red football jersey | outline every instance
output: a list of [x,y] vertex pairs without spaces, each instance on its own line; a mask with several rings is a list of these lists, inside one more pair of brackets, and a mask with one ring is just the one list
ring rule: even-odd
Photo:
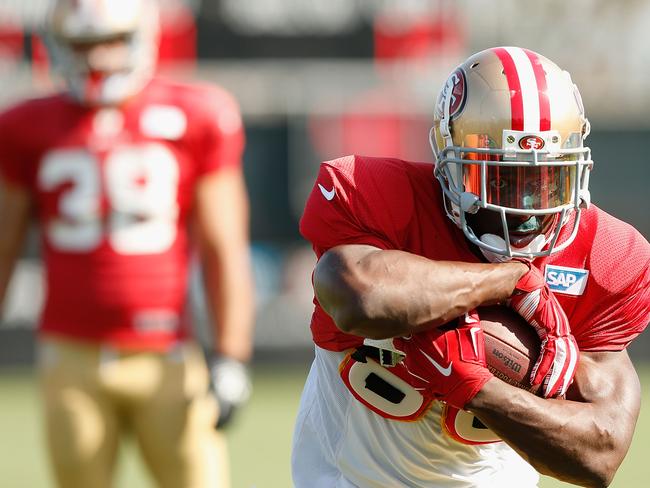
[[[308,199],[300,225],[301,234],[311,242],[318,258],[329,249],[340,244],[368,244],[383,249],[398,249],[436,260],[475,262],[481,261],[463,234],[445,214],[440,186],[433,176],[433,165],[392,159],[350,156],[322,164],[313,191]],[[565,250],[534,262],[545,272],[547,280],[567,314],[580,349],[592,351],[622,350],[646,327],[650,319],[650,245],[635,229],[592,205],[582,213],[578,234],[573,244]],[[326,349],[338,351],[361,344],[362,338],[341,332],[314,298],[315,309],[312,317],[311,328],[315,343]],[[570,221],[563,230],[559,243],[567,238],[572,225]]]
[[7,180],[32,192],[42,233],[42,250],[47,273],[47,297],[40,324],[41,331],[94,341],[105,341],[119,346],[156,349],[164,348],[187,334],[185,306],[190,245],[188,227],[196,182],[202,175],[241,164],[244,138],[238,105],[230,95],[215,86],[185,85],[154,79],[134,98],[120,108],[87,108],[74,103],[64,94],[26,101],[0,115],[0,168]]

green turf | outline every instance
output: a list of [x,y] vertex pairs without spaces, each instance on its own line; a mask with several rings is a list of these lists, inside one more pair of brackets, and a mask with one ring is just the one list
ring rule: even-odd
[[[255,391],[250,403],[228,434],[230,442],[233,471],[233,488],[290,488],[289,455],[293,423],[304,378],[308,365],[291,366],[257,368],[254,377]],[[10,488],[45,488],[51,485],[41,441],[38,394],[30,372],[0,372],[0,486]],[[611,486],[615,488],[642,488],[650,486],[650,393],[650,364],[640,368],[644,394],[643,408],[631,450]],[[151,486],[147,475],[141,467],[134,450],[127,444],[121,455],[116,488],[147,488]],[[544,477],[540,488],[569,486]]]

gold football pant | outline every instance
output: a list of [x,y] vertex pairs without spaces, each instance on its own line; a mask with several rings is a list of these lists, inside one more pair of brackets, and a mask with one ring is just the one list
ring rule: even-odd
[[216,401],[208,394],[208,374],[201,351],[195,345],[183,344],[166,353],[120,351],[99,345],[85,344],[60,339],[46,338],[40,340],[40,373],[44,402],[48,447],[58,485],[62,488],[110,488],[121,434],[131,432],[137,441],[143,458],[160,488],[209,488],[229,486],[228,462],[225,439],[213,429],[217,413]]

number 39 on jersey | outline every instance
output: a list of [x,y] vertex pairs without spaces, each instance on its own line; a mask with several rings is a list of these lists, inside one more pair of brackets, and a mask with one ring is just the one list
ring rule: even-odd
[[[166,251],[175,241],[177,230],[178,208],[177,197],[179,174],[178,163],[173,153],[165,146],[155,143],[145,143],[140,145],[120,146],[101,157],[83,148],[55,149],[46,154],[38,172],[37,183],[41,191],[51,192],[61,189],[57,210],[58,216],[48,222],[46,229],[47,236],[52,246],[63,252],[90,252],[96,249],[105,239],[115,252],[126,255],[160,253]],[[108,212],[102,212],[102,205],[108,206]]]

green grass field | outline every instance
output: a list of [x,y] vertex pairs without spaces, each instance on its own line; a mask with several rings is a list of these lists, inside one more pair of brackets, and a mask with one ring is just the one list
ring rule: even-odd
[[[304,378],[309,367],[305,365],[262,367],[256,368],[254,376],[254,394],[250,403],[229,432],[231,452],[233,488],[289,488],[291,484],[289,466],[290,447],[293,423]],[[0,486],[7,488],[47,488],[51,485],[41,441],[38,394],[30,371],[0,371]],[[612,486],[616,488],[642,488],[650,486],[650,364],[639,368],[644,389],[644,405],[631,449]],[[121,454],[116,488],[147,488],[152,486],[147,475],[140,466],[135,450],[127,445]],[[544,477],[540,487],[545,488],[569,486]]]

